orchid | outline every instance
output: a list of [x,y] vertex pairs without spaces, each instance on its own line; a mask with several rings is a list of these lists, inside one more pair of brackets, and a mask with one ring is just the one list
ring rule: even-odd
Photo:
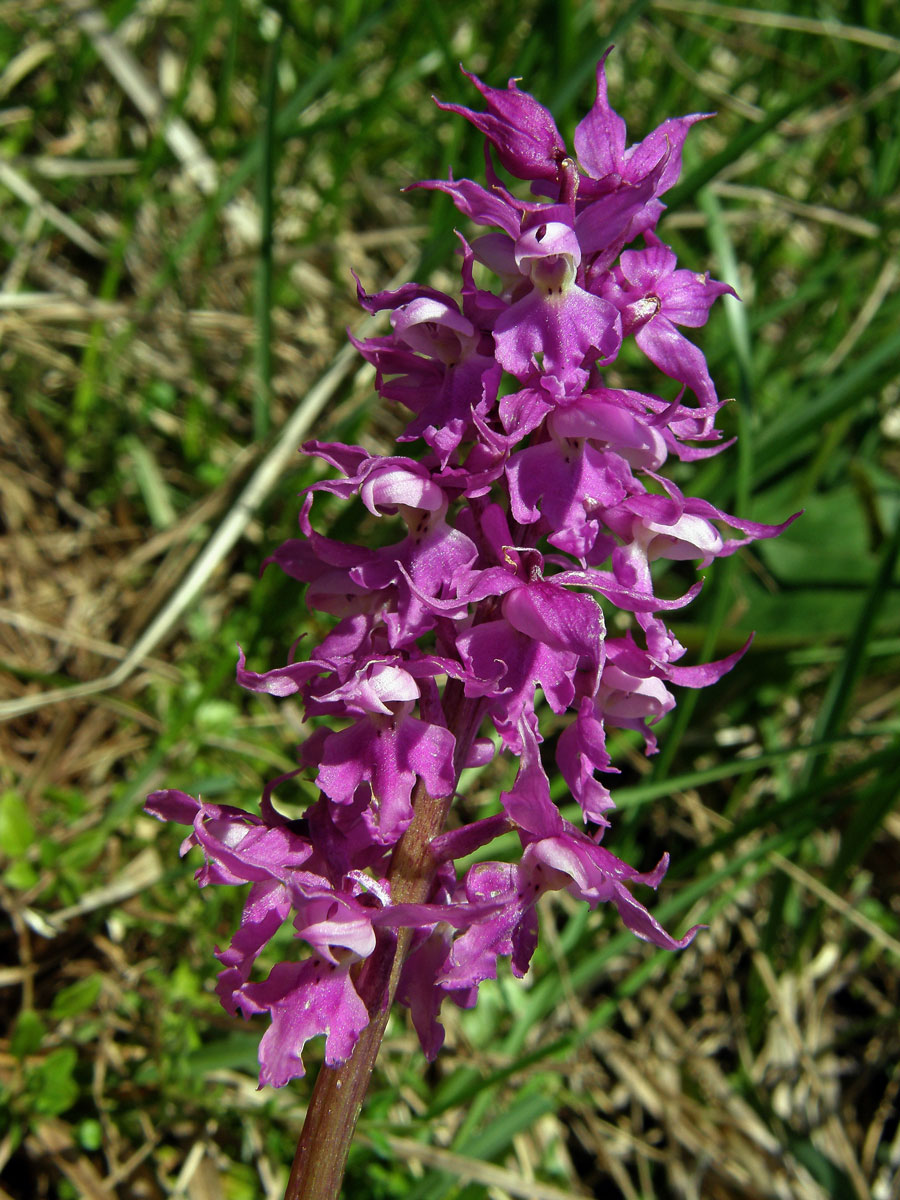
[[[298,537],[284,542],[267,561],[306,587],[306,606],[337,618],[333,630],[301,659],[257,674],[240,655],[237,680],[249,690],[299,698],[317,726],[300,748],[298,768],[320,793],[300,823],[287,819],[268,788],[258,816],[165,789],[147,799],[147,812],[192,829],[182,847],[202,850],[199,885],[250,885],[240,927],[220,959],[219,996],[229,1012],[272,1018],[260,1046],[260,1083],[280,1086],[304,1074],[303,1047],[324,1035],[326,1066],[345,1071],[351,1129],[392,1001],[408,1006],[426,1058],[434,1059],[443,1041],[442,1004],[470,1007],[505,957],[518,977],[526,973],[539,936],[535,903],[547,892],[564,890],[591,906],[609,902],[635,936],[670,951],[689,944],[698,926],[676,938],[661,927],[633,889],[660,886],[668,858],[648,871],[621,861],[604,843],[614,806],[606,730],[623,726],[641,732],[649,755],[657,748],[653,727],[677,702],[671,687],[706,687],[722,676],[748,647],[715,664],[676,666],[684,651],[659,615],[690,603],[701,583],[674,597],[660,594],[656,560],[710,562],[752,539],[774,537],[784,528],[745,521],[685,495],[662,472],[670,455],[689,462],[726,448],[713,422],[721,405],[701,351],[680,330],[704,325],[712,302],[732,288],[681,267],[655,231],[664,207],[659,197],[677,180],[683,141],[700,114],[670,120],[629,149],[622,120],[609,107],[602,61],[594,106],[576,130],[571,157],[549,111],[516,85],[495,89],[470,76],[488,111],[442,103],[486,135],[487,188],[471,181],[427,181],[419,186],[446,191],[464,216],[489,231],[463,245],[460,299],[417,284],[358,298],[366,311],[389,313],[390,333],[354,343],[375,369],[378,394],[410,414],[400,442],[423,444],[420,456],[374,456],[362,447],[312,441],[303,447],[338,473],[306,489]],[[380,548],[341,543],[316,532],[312,512],[321,493],[361,502],[374,519],[398,522],[401,536]],[[461,770],[486,764],[498,753],[517,757],[518,772],[491,815],[471,825],[453,814]],[[314,1102],[292,1180],[305,1196],[332,1195],[349,1135],[344,1128],[327,1186],[307,1147],[334,1127],[334,1090]],[[630,337],[659,373],[660,395],[615,387],[605,373]],[[283,925],[293,930],[294,953],[257,979],[257,959]],[[583,815],[580,827],[564,819],[550,795],[553,759]],[[489,846],[512,830],[522,846],[518,862],[493,861]],[[532,199],[520,199],[498,179],[493,154],[508,173],[532,184]],[[624,636],[606,635],[614,610],[631,615]],[[475,263],[496,273],[494,290],[475,286]],[[547,737],[547,709],[566,726],[554,742]],[[454,864],[477,849],[484,859],[462,872]]]

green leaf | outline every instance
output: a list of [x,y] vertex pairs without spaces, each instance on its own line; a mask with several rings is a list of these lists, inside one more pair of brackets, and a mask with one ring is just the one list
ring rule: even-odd
[[826,1190],[826,1194],[834,1200],[854,1200],[858,1193],[850,1177],[808,1139],[789,1134],[788,1138],[790,1149],[795,1158],[805,1167],[819,1184]]
[[79,1123],[77,1130],[77,1138],[83,1149],[90,1152],[99,1150],[103,1142],[103,1133],[101,1123],[94,1118],[88,1118]]
[[43,1116],[58,1116],[71,1107],[78,1098],[79,1088],[74,1076],[77,1060],[77,1052],[72,1046],[65,1046],[54,1051],[40,1064],[26,1072],[27,1088],[30,1094],[34,1111]]
[[38,1051],[47,1032],[47,1027],[38,1013],[30,1009],[25,1009],[19,1015],[10,1042],[11,1053],[17,1058],[21,1059]]
[[208,1038],[196,1049],[189,1051],[186,1057],[192,1072],[201,1073],[216,1070],[242,1070],[254,1075],[258,1070],[258,1061],[260,1036],[258,1032],[244,1032],[238,1031],[216,1039]]
[[24,801],[19,794],[13,791],[7,791],[0,795],[0,849],[4,855],[11,858],[22,854],[33,844],[35,837],[35,831]]
[[169,488],[153,451],[136,436],[126,439],[125,448],[130,455],[133,466],[133,474],[143,497],[149,517],[154,527],[160,530],[167,528],[176,522],[177,516]]
[[666,205],[675,210],[706,184],[718,176],[723,170],[753,147],[770,131],[797,113],[809,102],[827,94],[827,90],[842,73],[843,68],[833,66],[830,71],[817,74],[813,83],[799,92],[792,92],[788,100],[778,108],[770,110],[761,121],[750,124],[736,136],[718,153],[710,156],[670,190],[666,198]]
[[861,399],[872,395],[874,381],[882,370],[890,371],[900,352],[900,331],[883,340],[865,355],[854,359],[853,364],[833,381],[824,382],[809,402],[786,406],[782,417],[773,421],[759,436],[756,446],[758,461],[762,464],[756,480],[757,486],[798,460],[803,460],[809,452],[803,438],[809,438],[812,446],[820,436],[823,425],[846,409],[858,405]]
[[22,891],[32,888],[38,881],[39,875],[34,867],[23,858],[13,864],[2,874],[3,882],[12,889]]
[[77,1015],[94,1007],[100,993],[102,985],[102,976],[96,974],[77,981],[58,992],[53,1000],[51,1008],[52,1016],[58,1020]]
[[58,859],[59,864],[73,870],[81,870],[93,864],[102,854],[108,842],[109,835],[104,828],[94,828],[86,830],[60,852]]

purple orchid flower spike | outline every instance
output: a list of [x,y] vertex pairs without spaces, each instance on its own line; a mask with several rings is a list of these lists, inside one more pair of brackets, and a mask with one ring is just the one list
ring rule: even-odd
[[[621,861],[604,843],[615,839],[615,776],[609,729],[634,730],[653,754],[658,725],[676,704],[679,688],[710,686],[735,665],[749,645],[717,662],[691,665],[666,620],[701,590],[683,574],[786,528],[747,521],[683,491],[665,473],[672,458],[686,464],[726,449],[715,423],[721,405],[701,349],[680,331],[700,327],[728,285],[683,267],[655,232],[664,194],[678,178],[683,142],[701,114],[669,119],[633,147],[608,101],[604,59],[597,68],[597,101],[576,128],[571,157],[548,110],[515,83],[496,89],[468,74],[487,111],[438,102],[474,125],[486,138],[486,186],[469,180],[429,181],[418,186],[448,193],[464,217],[486,230],[470,243],[460,237],[461,279],[456,295],[415,283],[358,297],[366,312],[385,314],[385,333],[353,343],[374,367],[376,392],[394,405],[399,447],[388,455],[337,442],[309,441],[303,449],[333,472],[305,489],[299,531],[267,558],[306,591],[297,609],[323,612],[333,623],[316,646],[297,641],[287,663],[256,673],[239,652],[236,675],[242,687],[300,703],[308,726],[293,770],[275,782],[317,795],[297,821],[282,815],[270,784],[257,815],[167,789],[148,797],[147,812],[190,829],[181,851],[200,850],[199,885],[247,887],[241,924],[219,957],[218,995],[228,1012],[271,1021],[260,1043],[260,1082],[279,1087],[304,1074],[307,1043],[324,1037],[324,1058],[288,1190],[290,1200],[334,1200],[353,1122],[394,1000],[406,1005],[428,1060],[441,1050],[443,1001],[469,1008],[507,957],[514,975],[525,975],[538,944],[540,897],[561,890],[592,907],[607,903],[635,937],[671,951],[686,947],[700,927],[669,934],[642,903],[640,889],[660,887],[669,857],[648,871]],[[456,801],[465,767],[495,767],[498,780],[495,806],[472,824]],[[663,395],[625,387],[625,342],[659,369]],[[355,545],[318,532],[322,498],[354,508]],[[580,811],[579,828],[562,816],[547,772],[552,763]],[[528,200],[500,180],[499,168],[532,185]],[[661,577],[671,562],[678,563],[679,582]],[[521,853],[501,856],[512,832]]]

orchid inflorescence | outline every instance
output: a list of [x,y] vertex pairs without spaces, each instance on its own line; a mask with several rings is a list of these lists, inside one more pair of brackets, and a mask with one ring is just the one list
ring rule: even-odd
[[[299,749],[299,771],[313,775],[320,795],[298,822],[280,814],[267,787],[259,816],[167,789],[148,797],[150,814],[193,827],[183,846],[203,849],[199,884],[251,884],[239,929],[220,959],[217,991],[226,1010],[272,1017],[260,1047],[261,1083],[279,1086],[304,1073],[301,1051],[310,1038],[324,1033],[326,1064],[344,1063],[387,993],[360,994],[361,965],[403,945],[395,998],[408,1007],[427,1058],[435,1058],[444,1038],[438,1015],[445,997],[467,1008],[507,954],[515,976],[525,975],[538,938],[536,903],[544,892],[564,890],[592,906],[611,900],[628,929],[658,947],[683,948],[697,929],[673,939],[631,893],[632,884],[659,885],[668,857],[644,874],[617,858],[601,842],[614,802],[600,776],[614,771],[604,741],[608,726],[641,731],[648,755],[657,748],[651,726],[676,704],[670,686],[698,688],[717,681],[745,651],[704,666],[677,665],[685,652],[659,614],[685,607],[699,591],[699,581],[677,599],[657,596],[650,564],[656,559],[710,561],[784,528],[742,520],[681,492],[661,471],[669,455],[688,463],[726,448],[714,420],[721,407],[703,355],[679,328],[704,325],[712,302],[732,288],[684,268],[655,233],[664,194],[679,177],[683,140],[704,113],[667,120],[636,146],[626,147],[624,123],[608,105],[604,59],[597,68],[597,101],[577,127],[571,157],[549,112],[512,82],[502,91],[469,77],[488,105],[484,113],[445,103],[484,133],[487,188],[468,180],[430,181],[415,186],[446,192],[466,219],[490,230],[469,243],[461,236],[461,299],[417,283],[358,298],[368,313],[389,312],[391,333],[354,342],[376,371],[376,390],[413,414],[398,442],[425,445],[419,457],[373,455],[358,446],[310,441],[303,448],[339,473],[307,488],[300,516],[301,538],[288,540],[267,560],[306,587],[306,605],[338,620],[309,657],[257,675],[239,658],[237,680],[251,691],[301,698],[316,728]],[[316,532],[311,511],[320,492],[360,501],[374,517],[398,516],[406,536],[382,548],[345,544]],[[499,749],[518,758],[518,773],[490,816],[468,823],[453,803],[462,769],[487,764]],[[673,400],[612,385],[605,375],[627,337],[679,388]],[[427,871],[418,894],[397,885],[397,856],[427,810]],[[541,732],[572,714],[554,743],[555,764],[583,815],[583,828],[564,819],[551,796]],[[254,960],[288,920],[302,949],[253,981]],[[460,873],[455,865],[513,830],[523,849],[518,862],[479,860]],[[491,151],[511,177],[531,183],[531,199],[520,199],[499,179]],[[630,614],[619,636],[607,636],[604,610]],[[486,268],[500,281],[493,291],[479,285]]]

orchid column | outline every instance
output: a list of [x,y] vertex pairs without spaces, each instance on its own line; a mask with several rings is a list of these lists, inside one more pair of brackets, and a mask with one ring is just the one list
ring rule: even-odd
[[[603,62],[599,63],[595,105],[576,129],[571,157],[548,111],[514,85],[496,90],[469,76],[487,104],[484,113],[446,104],[485,134],[487,186],[463,179],[420,184],[449,194],[465,219],[489,231],[461,246],[460,298],[417,284],[359,298],[367,312],[389,312],[391,333],[355,344],[375,369],[378,394],[413,414],[399,441],[416,455],[374,456],[361,447],[310,441],[303,450],[328,462],[338,477],[306,489],[298,538],[287,541],[268,559],[305,588],[305,605],[334,617],[334,627],[308,657],[257,675],[239,657],[237,680],[251,690],[301,698],[314,729],[298,751],[298,771],[314,781],[320,796],[299,822],[280,815],[272,783],[263,794],[259,816],[167,789],[148,798],[148,812],[192,827],[182,849],[202,848],[199,884],[250,884],[243,920],[229,947],[219,950],[218,995],[229,1012],[271,1018],[260,1045],[260,1082],[278,1087],[303,1074],[302,1048],[315,1035],[325,1035],[325,1054],[287,1195],[308,1200],[337,1196],[352,1130],[394,998],[409,1008],[426,1057],[435,1058],[445,1035],[439,1017],[444,1000],[469,1008],[504,956],[519,977],[527,970],[539,934],[535,903],[546,892],[564,889],[593,906],[609,900],[636,936],[671,950],[688,944],[697,927],[674,939],[633,894],[632,885],[659,886],[668,857],[647,872],[623,863],[602,842],[615,803],[602,777],[613,771],[604,741],[607,727],[636,728],[654,752],[653,724],[676,704],[671,687],[703,687],[719,679],[744,652],[705,666],[680,666],[684,651],[663,619],[695,598],[699,582],[675,598],[658,595],[651,563],[660,559],[708,562],[784,527],[754,525],[685,495],[662,472],[669,457],[689,462],[725,449],[714,423],[720,404],[702,353],[680,330],[704,324],[713,301],[731,288],[676,265],[675,253],[656,236],[663,195],[679,176],[683,141],[701,114],[668,120],[636,146],[626,147],[624,123],[608,106]],[[322,491],[363,505],[398,531],[394,542],[379,549],[334,541],[315,530],[315,499]],[[489,817],[468,825],[453,806],[461,771],[508,752],[519,761],[517,776]],[[660,372],[660,395],[623,388],[614,363],[629,337]],[[295,929],[295,952],[261,973],[256,961],[286,921]],[[584,819],[569,823],[550,799],[549,770],[559,770]],[[489,845],[512,829],[522,845],[518,862],[491,861]],[[532,184],[528,198],[499,180],[494,157],[510,176]],[[629,613],[625,633],[609,637],[604,613]],[[545,742],[546,718],[570,720],[554,742]],[[484,860],[460,873],[455,862],[478,850]]]

